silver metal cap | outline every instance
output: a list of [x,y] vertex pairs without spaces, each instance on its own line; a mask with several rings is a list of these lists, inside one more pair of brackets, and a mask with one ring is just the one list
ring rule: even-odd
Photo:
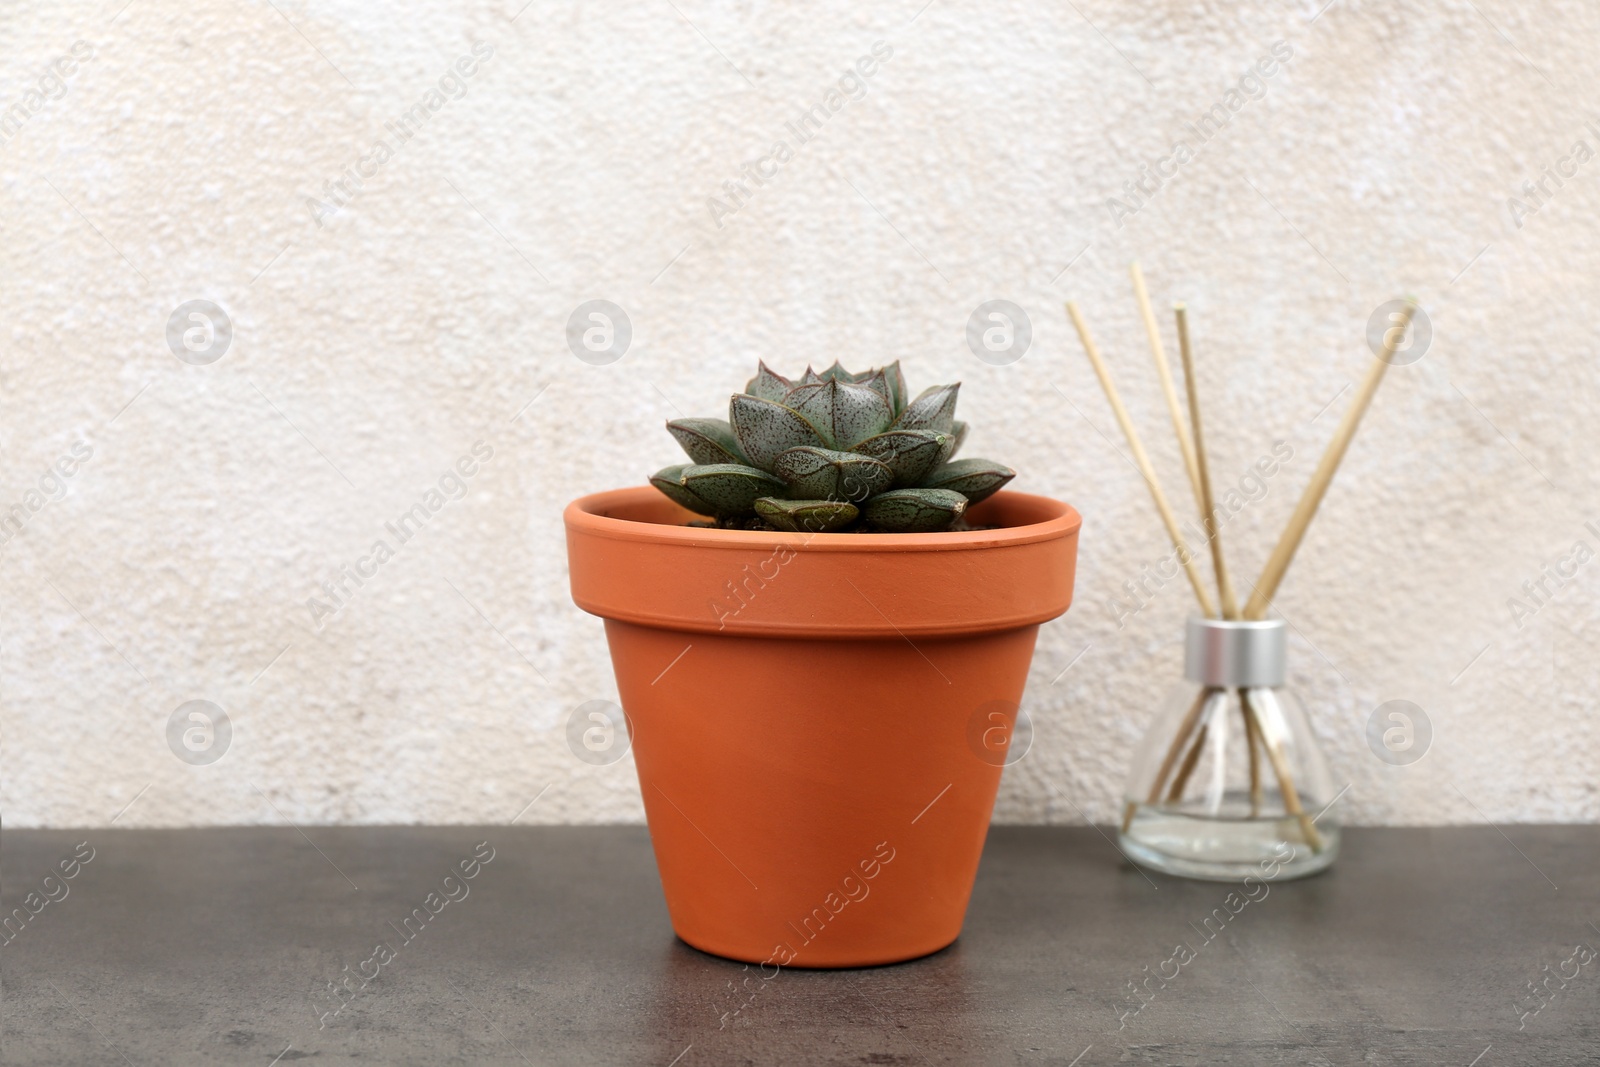
[[1232,621],[1193,616],[1187,619],[1185,649],[1185,677],[1203,685],[1229,688],[1282,686],[1286,679],[1286,625],[1283,619],[1255,621]]

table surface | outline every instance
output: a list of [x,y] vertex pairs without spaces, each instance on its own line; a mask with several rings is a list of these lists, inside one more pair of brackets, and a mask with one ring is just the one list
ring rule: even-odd
[[[640,827],[487,827],[5,831],[1,888],[7,913],[22,905],[28,917],[0,950],[4,1064],[345,1064],[978,1064],[1507,1064],[1597,1064],[1600,1054],[1600,826],[1347,830],[1340,860],[1326,875],[1283,885],[1229,913],[1230,886],[1141,874],[1097,828],[998,827],[991,831],[963,935],[950,949],[914,963],[850,971],[784,971],[772,978],[691,949],[672,938],[646,831]],[[439,887],[444,873],[486,840],[495,857],[407,943],[392,928]],[[340,1007],[328,984],[367,961],[379,940],[399,947],[374,980]],[[69,879],[44,879],[76,850],[86,856]],[[1220,907],[1229,921],[1204,923]]]

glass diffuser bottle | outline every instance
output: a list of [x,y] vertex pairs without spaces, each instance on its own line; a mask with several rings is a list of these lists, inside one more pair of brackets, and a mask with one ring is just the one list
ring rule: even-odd
[[1195,616],[1187,619],[1184,682],[1174,691],[1139,746],[1126,786],[1120,846],[1135,863],[1173,875],[1210,880],[1237,880],[1251,875],[1264,880],[1296,879],[1327,868],[1338,854],[1340,828],[1327,808],[1337,796],[1328,769],[1298,699],[1286,686],[1286,627],[1283,620],[1229,621]]

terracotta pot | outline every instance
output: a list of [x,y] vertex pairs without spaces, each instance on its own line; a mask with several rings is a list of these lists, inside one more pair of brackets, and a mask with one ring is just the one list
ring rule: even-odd
[[977,533],[801,535],[691,528],[692,516],[649,486],[584,496],[565,511],[572,592],[580,608],[603,617],[671,922],[682,940],[709,953],[772,966],[845,967],[907,960],[944,948],[959,935],[1000,779],[1005,747],[1023,691],[1039,624],[1062,614],[1071,602],[1080,516],[1065,503],[1004,491],[971,510],[972,523],[999,527]]

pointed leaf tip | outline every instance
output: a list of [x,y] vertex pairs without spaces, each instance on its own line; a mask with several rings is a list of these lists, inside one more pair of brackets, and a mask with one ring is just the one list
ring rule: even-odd
[[770,471],[777,456],[788,449],[801,446],[827,447],[828,443],[815,426],[799,413],[784,404],[744,394],[733,396],[730,403],[730,424],[743,452],[752,465]]
[[682,473],[690,467],[687,463],[665,467],[649,478],[650,483],[670,499],[681,506],[698,514],[712,516],[716,514],[715,508],[682,485]]
[[721,419],[695,417],[671,420],[666,425],[695,464],[748,463],[729,422]]
[[930,488],[946,489],[962,494],[970,504],[975,504],[987,498],[1015,477],[1015,472],[1009,468],[989,460],[977,458],[972,458],[947,463],[932,471],[925,480],[924,485]]
[[819,430],[832,448],[849,450],[858,442],[885,431],[893,418],[888,399],[881,393],[867,386],[836,379],[797,387],[784,400],[785,405],[797,411]]
[[757,375],[747,383],[745,393],[764,399],[778,401],[792,388],[794,383],[772,371],[763,361],[759,361]]
[[952,432],[960,383],[930,387],[909,403],[894,424],[894,428],[908,430],[923,429],[946,433]]

